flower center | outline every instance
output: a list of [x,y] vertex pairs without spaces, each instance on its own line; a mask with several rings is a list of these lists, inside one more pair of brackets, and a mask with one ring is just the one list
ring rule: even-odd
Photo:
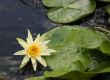
[[31,45],[30,45],[27,51],[29,55],[29,56],[33,57],[37,57],[40,53],[41,50],[40,49],[37,45],[33,44]]

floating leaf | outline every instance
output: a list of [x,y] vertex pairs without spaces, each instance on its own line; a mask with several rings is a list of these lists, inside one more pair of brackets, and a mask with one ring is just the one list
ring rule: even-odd
[[45,80],[45,77],[43,76],[39,76],[41,77],[32,77],[24,80]]
[[48,18],[53,21],[55,22],[62,23],[68,23],[73,22],[82,17],[93,12],[95,9],[96,5],[94,1],[95,0],[43,0],[43,4],[51,9],[48,10]]
[[[57,80],[91,80],[94,76],[101,73],[110,72],[110,64],[108,63],[104,63],[106,64],[101,64],[98,68],[100,67],[100,69],[96,69],[96,72],[95,70],[92,72],[86,72],[74,71],[68,72],[67,70],[67,72],[61,69],[60,70],[56,70],[51,72],[45,72],[44,75],[45,77],[42,79],[41,79],[37,77],[33,77],[25,80],[56,80],[56,77],[57,78],[61,78],[62,79],[57,79]],[[51,77],[53,79],[47,79]],[[109,64],[108,66],[106,65]]]
[[110,41],[107,41],[103,42],[103,44],[98,48],[104,53],[108,53],[106,54],[110,55]]
[[[96,67],[97,68],[90,72],[73,71],[69,72],[67,71],[68,73],[66,73],[66,71],[63,70],[64,69],[56,70],[51,72],[45,72],[45,74],[44,75],[45,77],[52,77],[55,78],[55,77],[58,77],[63,79],[67,79],[67,80],[91,80],[96,75],[101,73],[110,72],[110,63],[101,63],[100,65],[98,65],[98,67]],[[64,74],[65,73],[65,74]]]
[[[87,55],[91,54],[84,50],[85,49],[89,48],[90,49],[95,49],[99,47],[102,43],[108,39],[103,33],[96,31],[94,31],[86,27],[72,26],[60,26],[62,27],[58,27],[51,30],[45,34],[47,39],[52,40],[49,45],[52,48],[57,50],[57,53],[54,55],[50,57],[46,57],[46,60],[48,64],[54,71],[50,72],[45,72],[44,76],[47,77],[58,77],[71,80],[89,80],[94,76],[98,73],[91,73],[90,71],[90,74],[85,72],[89,66],[89,65],[91,62],[90,57]],[[79,77],[80,75],[80,79]]]
[[94,31],[86,27],[72,26],[60,26],[62,27],[57,27],[44,34],[47,37],[45,38],[51,40],[51,41],[48,46],[53,49],[57,50],[56,54],[51,56],[52,57],[47,57],[45,58],[47,62],[48,65],[54,70],[58,70],[62,68],[66,69],[66,68],[71,70],[84,71],[85,71],[89,63],[89,59],[88,55],[89,53],[83,49],[83,48],[87,49],[85,48],[93,49],[98,48],[106,39],[105,35],[104,34],[100,32]]
[[56,52],[58,53],[54,55],[49,58],[50,57],[46,57],[46,60],[49,66],[54,70],[65,69],[63,70],[68,69],[70,69],[67,71],[76,70],[81,71],[85,71],[88,65],[89,61],[89,59],[87,55],[88,53],[83,51],[83,49],[80,49],[76,44],[72,43],[67,43],[63,45],[62,49],[61,49]]
[[[110,5],[106,6],[106,9],[109,15],[110,15]],[[109,0],[109,1],[110,1],[110,0]]]
[[59,48],[57,49],[61,48],[66,44],[70,42],[74,42],[75,43],[81,47],[84,48],[88,48],[93,49],[99,47],[102,43],[102,42],[106,40],[107,37],[102,33],[97,31],[94,31],[86,27],[72,26],[60,26],[62,27],[57,27],[51,30],[45,34],[47,37],[47,39],[51,40],[50,44],[48,45],[51,47],[56,49]]
[[[110,5],[108,5],[107,4],[106,9],[109,15],[109,24],[110,22]],[[110,0],[109,1],[110,3]]]
[[[89,73],[77,71],[72,71],[66,74],[57,76],[57,77],[68,80],[91,80],[91,78],[92,78],[98,73],[87,72]],[[55,78],[54,74],[55,76],[55,74],[59,74],[59,73],[61,70],[58,71],[48,72],[45,73],[46,78],[47,77],[51,77]],[[63,70],[62,73],[64,72]]]

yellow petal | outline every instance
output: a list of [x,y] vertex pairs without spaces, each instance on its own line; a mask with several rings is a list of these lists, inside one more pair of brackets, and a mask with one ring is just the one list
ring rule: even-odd
[[28,32],[27,43],[30,44],[33,42],[33,39],[30,31],[28,29]]
[[26,51],[25,50],[22,50],[18,51],[12,55],[25,55],[26,53]]
[[39,63],[40,63],[45,67],[47,67],[47,62],[46,64],[45,60],[40,56],[36,58]]
[[31,59],[26,55],[23,59],[22,64],[21,62],[20,68],[24,67],[29,61]]
[[24,40],[20,38],[16,38],[19,44],[25,49],[26,49],[27,45],[27,44]]
[[36,71],[37,63],[36,58],[31,57],[31,60],[34,71]]

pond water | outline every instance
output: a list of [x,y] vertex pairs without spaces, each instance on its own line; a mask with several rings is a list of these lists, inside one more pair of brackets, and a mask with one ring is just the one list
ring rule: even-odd
[[[27,35],[27,29],[30,29],[31,33],[32,31],[33,36],[37,35],[39,33],[43,33],[54,27],[57,24],[55,24],[48,20],[46,13],[46,10],[45,10],[43,5],[42,5],[40,0],[36,0],[36,2],[33,2],[33,0],[0,0],[0,80],[25,80],[23,79],[27,77],[25,76],[32,76],[33,72],[25,70],[27,71],[24,74],[22,71],[20,72],[17,70],[21,61],[22,61],[23,56],[13,56],[13,54],[17,51],[22,49],[18,44],[16,40],[17,37],[20,37],[25,39]],[[74,24],[81,24],[81,26],[85,26],[89,25],[90,26],[94,26],[98,24],[105,25],[106,28],[109,24],[106,17],[107,17],[106,12],[105,12],[100,8],[96,10],[95,14],[93,14],[91,15],[95,17],[90,18],[87,17],[84,22],[82,21],[77,22]],[[95,16],[99,13],[97,12],[101,13],[99,18],[97,19]],[[37,74],[38,76],[40,73]],[[35,74],[36,76],[36,72]]]
[[[19,0],[0,0],[0,78],[1,76],[0,80],[22,80],[24,76],[25,75],[18,74],[17,70],[22,59],[22,57],[17,56],[13,56],[14,52],[19,51],[17,50],[23,49],[17,44],[16,37],[21,37],[25,39],[25,38],[27,35],[27,29],[31,29],[30,30],[34,36],[38,34],[38,33],[42,33],[41,34],[45,32],[54,26],[56,24],[54,24],[48,20],[47,15],[46,17],[46,12],[43,8],[42,4],[37,0],[38,1],[34,3],[30,0],[24,0],[26,1],[26,5],[24,4]],[[6,79],[3,79],[4,78]]]

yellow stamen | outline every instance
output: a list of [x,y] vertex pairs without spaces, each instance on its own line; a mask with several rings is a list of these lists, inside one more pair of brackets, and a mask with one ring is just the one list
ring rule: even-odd
[[27,53],[32,57],[38,57],[36,56],[40,55],[40,51],[41,51],[39,47],[40,46],[35,45],[37,44],[32,44],[32,46],[31,44],[27,50]]

